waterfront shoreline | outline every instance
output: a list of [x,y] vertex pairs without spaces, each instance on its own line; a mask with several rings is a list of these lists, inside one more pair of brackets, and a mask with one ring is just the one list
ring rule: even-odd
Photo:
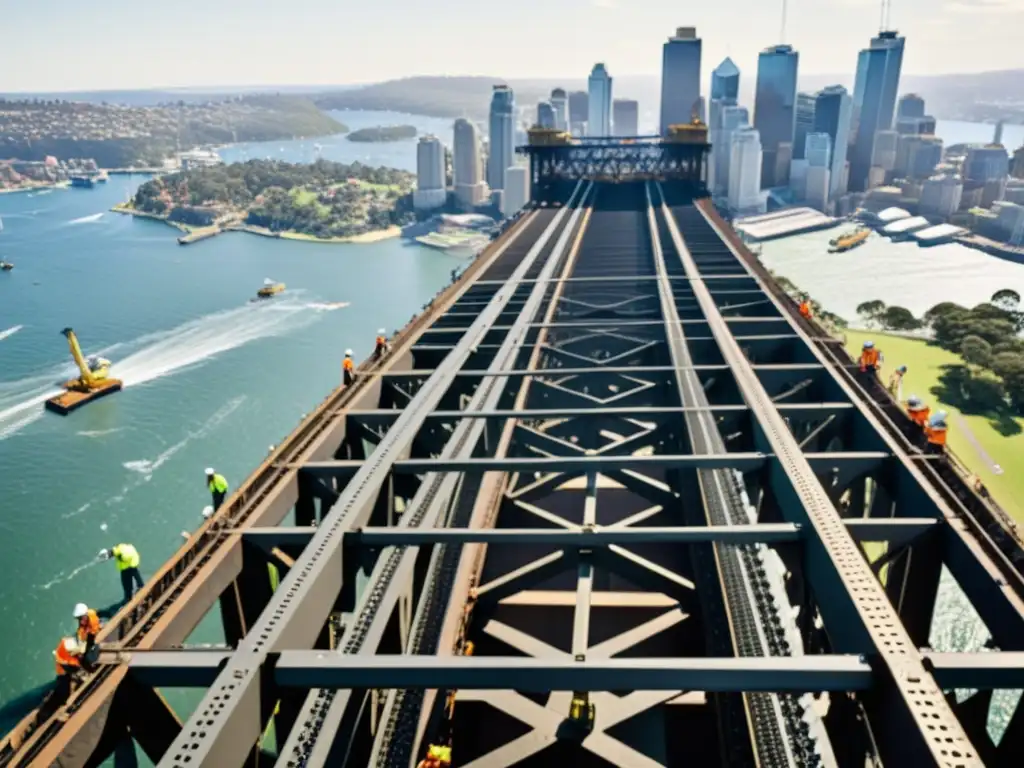
[[366,244],[379,242],[401,236],[402,227],[395,225],[383,230],[374,230],[356,235],[342,237],[322,238],[291,231],[275,232],[268,229],[245,224],[214,225],[207,227],[194,227],[178,222],[171,221],[167,217],[131,208],[122,203],[112,207],[110,211],[163,223],[183,233],[178,240],[183,245],[194,243],[227,232],[241,232],[266,238],[323,244]]
[[47,190],[64,189],[70,188],[70,182],[66,181],[43,184],[35,184],[14,188],[8,188],[0,189],[0,194],[12,194]]

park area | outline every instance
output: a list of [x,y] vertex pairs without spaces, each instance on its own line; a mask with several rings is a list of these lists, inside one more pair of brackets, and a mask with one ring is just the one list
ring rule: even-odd
[[1014,415],[1009,406],[985,410],[975,407],[961,396],[958,386],[964,371],[962,358],[924,340],[872,331],[847,330],[845,334],[848,352],[856,359],[865,340],[872,339],[884,356],[881,377],[885,383],[895,366],[906,365],[908,369],[903,382],[903,400],[916,393],[935,411],[940,409],[948,412],[948,446],[986,485],[999,505],[1019,523],[1024,523],[1024,419]]

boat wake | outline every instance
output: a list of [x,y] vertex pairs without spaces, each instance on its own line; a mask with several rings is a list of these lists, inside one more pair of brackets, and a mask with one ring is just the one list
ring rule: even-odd
[[23,328],[23,325],[17,325],[0,332],[0,341],[6,339],[15,334]]
[[104,215],[104,212],[100,212],[95,214],[74,219],[67,222],[67,225],[75,225],[99,222]]
[[79,436],[94,438],[101,437],[119,432],[123,430],[123,427],[112,428],[99,430],[86,430],[75,432]]
[[48,590],[56,585],[70,581],[80,573],[100,563],[99,559],[94,559],[84,564],[78,566],[68,571],[61,571],[49,581],[38,587],[43,590]]
[[[316,304],[294,298],[281,297],[270,303],[249,304],[197,318],[169,331],[148,334],[132,341],[115,344],[94,352],[113,360],[112,374],[123,381],[125,387],[140,385],[204,363],[218,355],[260,339],[288,334],[315,322],[322,311],[340,308],[340,305]],[[48,373],[13,382],[0,382],[0,441],[11,437],[42,416],[44,402],[60,392],[54,384],[75,375],[75,367],[70,363],[51,369]]]
[[124,468],[149,477],[158,469],[193,440],[203,438],[219,425],[241,406],[247,398],[243,395],[232,399],[211,416],[198,430],[187,433],[184,438],[165,450],[152,460],[146,459],[130,461],[123,463]]

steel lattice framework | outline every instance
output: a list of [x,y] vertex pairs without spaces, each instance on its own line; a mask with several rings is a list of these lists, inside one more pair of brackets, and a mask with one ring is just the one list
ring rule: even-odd
[[[94,765],[130,735],[160,766],[412,766],[430,743],[451,741],[458,766],[864,765],[869,757],[889,766],[1015,766],[1024,750],[1024,706],[1013,714],[997,746],[985,730],[993,690],[1024,687],[1024,606],[1019,543],[942,459],[917,452],[910,430],[819,328],[794,316],[784,296],[688,181],[581,182],[554,207],[528,213],[395,340],[393,355],[326,400],[166,567],[108,631],[104,665],[56,718],[40,723],[19,750],[3,752],[3,765]],[[987,653],[948,653],[927,647],[944,565],[992,635]],[[176,648],[218,599],[228,642],[222,649]],[[209,689],[184,726],[155,690],[169,685]],[[594,705],[593,724],[568,717],[574,698]],[[267,574],[268,563],[285,575],[275,591]],[[958,704],[951,688],[978,690]],[[276,749],[262,738],[273,721]]]

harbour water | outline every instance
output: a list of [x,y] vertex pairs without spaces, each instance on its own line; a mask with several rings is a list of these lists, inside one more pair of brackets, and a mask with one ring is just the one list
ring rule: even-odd
[[[212,464],[236,486],[279,439],[339,381],[342,350],[352,346],[360,358],[368,352],[378,327],[398,328],[445,283],[461,259],[397,240],[361,245],[320,245],[231,234],[181,248],[171,227],[107,212],[144,179],[120,176],[91,190],[51,190],[0,196],[0,257],[14,261],[16,269],[0,276],[0,596],[6,622],[0,645],[0,729],[6,730],[36,702],[41,688],[53,678],[52,649],[73,627],[72,606],[80,600],[102,609],[116,603],[121,592],[113,565],[95,561],[98,549],[127,540],[139,547],[146,576],[180,545],[180,532],[195,529],[208,498],[202,470]],[[764,260],[840,313],[850,316],[857,302],[876,297],[920,311],[941,300],[980,301],[1002,286],[1024,289],[1024,268],[955,245],[922,249],[875,240],[843,256],[826,256],[827,232],[765,244]],[[72,370],[61,328],[74,326],[88,352],[103,352],[126,383],[126,390],[64,418],[42,413],[42,402]],[[221,151],[226,160],[266,157],[311,162],[318,150],[327,159],[415,169],[415,139],[391,144],[356,144],[339,137],[233,146]],[[975,648],[985,640],[952,590],[943,593],[936,647]],[[451,142],[451,121],[384,113],[336,113],[351,128],[406,122]],[[248,303],[266,276],[287,283],[288,293],[270,303]],[[195,633],[192,642],[220,642],[216,612]],[[182,716],[193,697],[172,697]]]
[[[0,196],[0,256],[16,263],[14,271],[0,274],[0,599],[8,625],[0,646],[0,729],[7,730],[35,701],[39,688],[53,678],[52,652],[61,636],[73,630],[72,608],[78,600],[103,609],[118,601],[120,588],[114,566],[96,561],[97,551],[122,541],[133,542],[141,552],[143,575],[151,574],[181,543],[181,532],[195,529],[208,498],[202,470],[213,465],[236,486],[283,436],[339,382],[343,349],[353,347],[358,359],[369,353],[378,327],[400,328],[447,280],[462,259],[397,239],[358,245],[326,245],[266,239],[237,232],[182,248],[172,227],[108,212],[142,177],[123,177],[92,189],[56,190]],[[103,352],[127,388],[64,418],[43,412],[43,401],[73,369],[61,328],[73,326],[87,352]],[[415,167],[415,141],[388,146],[379,164]],[[266,303],[249,303],[266,276],[288,284],[287,294]],[[221,642],[216,615],[192,639]],[[384,115],[383,123],[413,122],[410,117]],[[385,145],[358,145],[361,156]],[[266,155],[275,144],[251,148]]]

